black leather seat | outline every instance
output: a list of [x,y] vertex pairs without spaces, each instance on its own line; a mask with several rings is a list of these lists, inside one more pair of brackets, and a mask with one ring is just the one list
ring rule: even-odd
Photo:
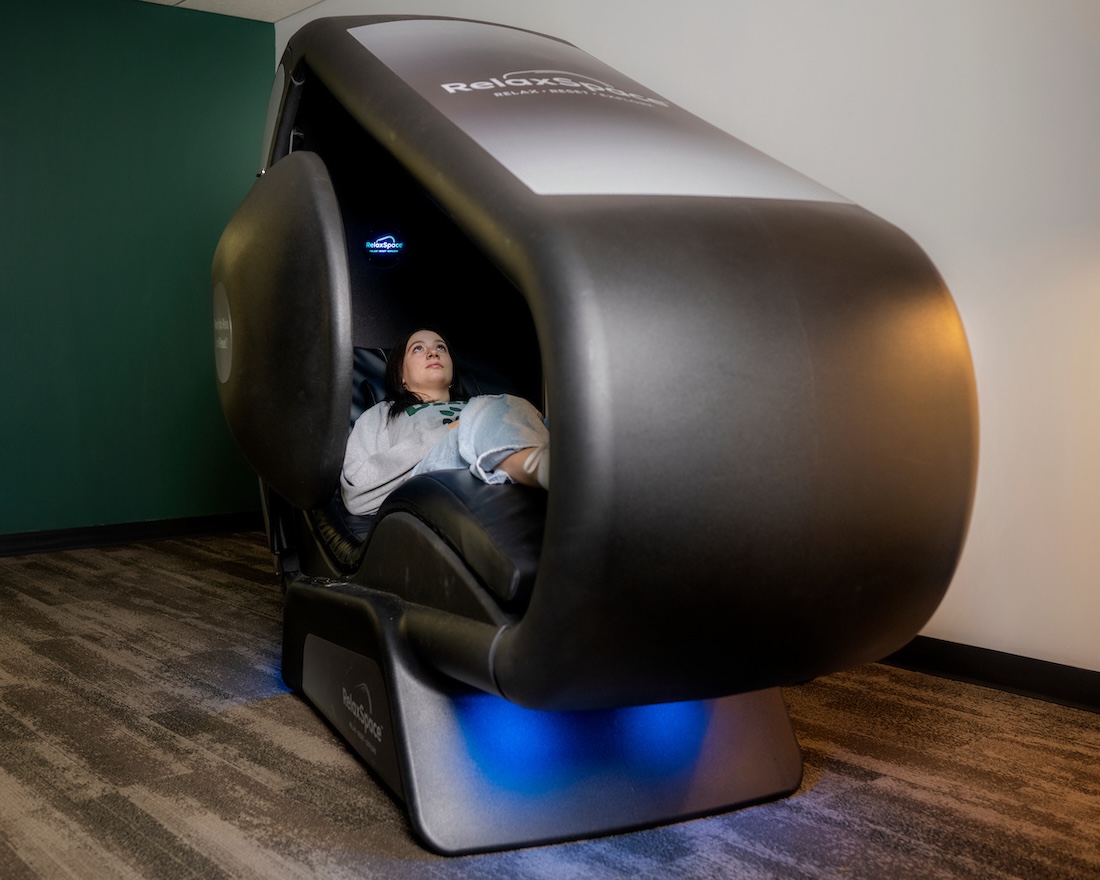
[[[401,512],[423,521],[466,561],[479,581],[493,595],[503,610],[511,613],[525,606],[534,584],[541,548],[546,506],[546,493],[512,485],[488,486],[464,471],[446,471],[413,478],[393,493],[376,514],[353,515],[344,507],[338,489],[324,505],[312,509],[306,514],[328,552],[343,572],[352,573],[361,565],[376,522],[390,513]],[[384,399],[385,350],[356,347],[353,354],[351,424],[367,409]],[[479,378],[476,360],[466,359],[466,383],[478,393],[490,384]]]

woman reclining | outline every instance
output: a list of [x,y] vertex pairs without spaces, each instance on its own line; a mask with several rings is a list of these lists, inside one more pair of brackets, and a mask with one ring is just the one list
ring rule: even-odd
[[385,380],[387,399],[364,412],[355,423],[347,443],[341,479],[341,496],[350,514],[374,514],[389,493],[415,474],[465,467],[481,480],[491,484],[510,482],[546,489],[549,483],[549,435],[540,414],[527,400],[509,395],[487,395],[466,399],[448,344],[438,332],[420,328],[390,353]]

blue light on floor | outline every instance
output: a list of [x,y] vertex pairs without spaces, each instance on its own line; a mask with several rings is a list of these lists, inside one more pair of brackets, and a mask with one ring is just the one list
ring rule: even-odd
[[674,703],[585,712],[556,712],[528,710],[489,694],[462,697],[455,701],[457,718],[469,751],[481,771],[496,784],[518,792],[531,793],[563,787],[594,772],[624,774],[647,778],[661,778],[683,773],[693,767],[701,748],[710,714],[707,702]]

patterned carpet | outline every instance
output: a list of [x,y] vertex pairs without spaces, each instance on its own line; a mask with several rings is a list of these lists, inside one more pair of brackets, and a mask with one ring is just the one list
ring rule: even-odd
[[487,855],[445,858],[426,852],[412,837],[403,813],[309,706],[285,689],[279,676],[281,596],[270,575],[264,537],[250,533],[0,559],[0,878],[541,878],[868,878],[1083,878],[1100,878],[1100,718],[1091,713],[876,664],[785,691],[807,763],[802,788],[791,798],[714,817],[596,840]]

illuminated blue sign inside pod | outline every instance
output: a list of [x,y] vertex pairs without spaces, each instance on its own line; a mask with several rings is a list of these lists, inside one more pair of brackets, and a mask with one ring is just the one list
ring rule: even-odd
[[374,256],[390,256],[395,257],[400,255],[405,246],[405,242],[401,240],[394,234],[387,233],[367,240],[365,246],[369,255]]
[[598,768],[605,772],[616,765],[620,772],[648,778],[672,777],[694,764],[702,748],[711,708],[704,702],[679,702],[590,711],[543,711],[526,709],[494,695],[478,694],[460,697],[455,704],[458,723],[472,758],[484,774],[498,784],[511,790],[532,793],[560,788]]

